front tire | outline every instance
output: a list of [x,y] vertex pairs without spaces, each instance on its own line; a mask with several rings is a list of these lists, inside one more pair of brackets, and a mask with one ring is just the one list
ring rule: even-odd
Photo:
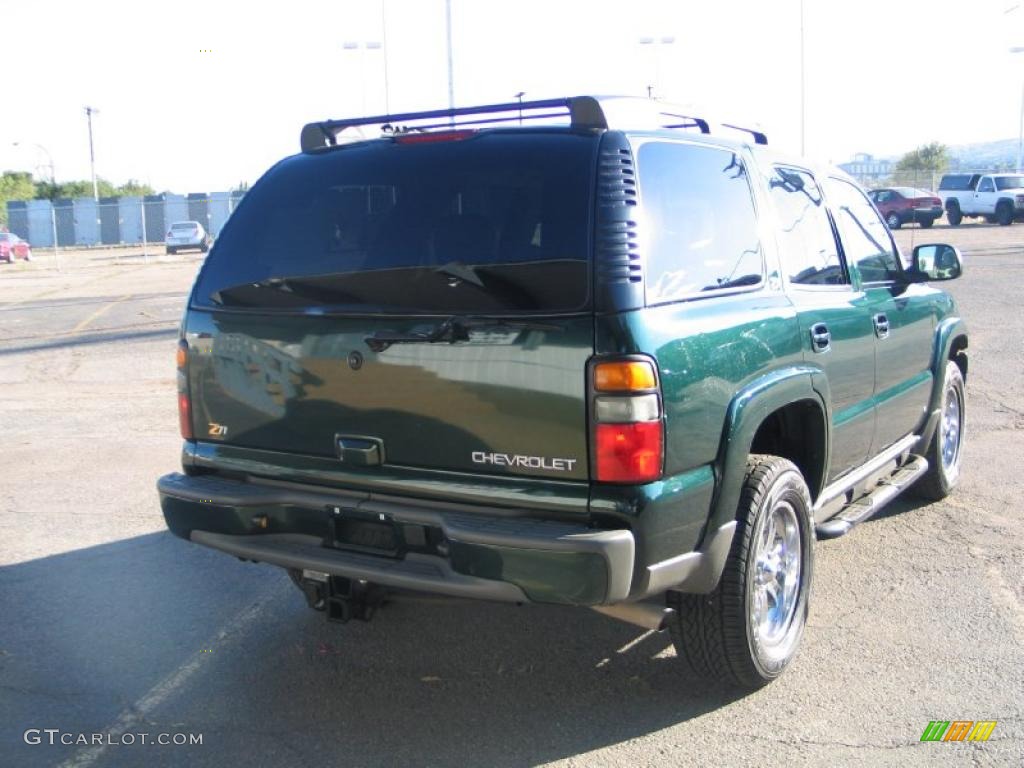
[[886,219],[888,225],[891,230],[897,230],[901,228],[902,223],[900,218],[897,214],[893,212],[888,215]]
[[1006,202],[1002,202],[997,206],[996,213],[996,219],[998,224],[1002,226],[1007,226],[1013,223],[1014,213],[1012,205]]
[[669,625],[679,661],[700,677],[722,679],[745,688],[758,688],[776,679],[794,658],[807,620],[813,559],[813,531],[810,494],[800,471],[790,461],[776,456],[750,455],[737,516],[738,527],[719,584],[711,594],[686,594],[670,591],[665,598],[675,612]]
[[929,461],[929,468],[913,487],[915,495],[928,500],[937,501],[949,496],[959,483],[965,423],[965,384],[960,367],[952,360],[947,360],[944,373],[940,420],[924,457]]

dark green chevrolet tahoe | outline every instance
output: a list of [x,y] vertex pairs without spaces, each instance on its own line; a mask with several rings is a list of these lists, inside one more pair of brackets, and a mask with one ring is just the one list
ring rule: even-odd
[[386,596],[412,591],[493,601],[586,606],[640,626],[670,630],[683,669],[753,687],[777,678],[794,656],[807,619],[815,540],[843,535],[905,489],[938,500],[957,485],[964,429],[967,332],[952,298],[928,283],[960,275],[960,252],[948,245],[919,245],[905,264],[884,222],[860,188],[841,172],[770,152],[763,132],[709,121],[654,101],[582,97],[307,124],[301,152],[274,165],[243,199],[198,274],[183,321],[177,359],[183,471],[158,480],[163,515],[175,535],[244,559],[285,567],[311,607],[336,620],[368,619]]

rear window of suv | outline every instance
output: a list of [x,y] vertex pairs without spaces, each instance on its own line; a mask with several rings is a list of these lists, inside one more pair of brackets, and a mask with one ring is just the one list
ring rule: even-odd
[[977,176],[970,174],[951,174],[945,176],[941,179],[939,189],[943,191],[966,191],[972,189],[971,182]]
[[288,310],[315,305],[345,311],[396,313],[545,313],[581,310],[589,305],[589,253],[597,138],[566,133],[513,134],[509,131],[447,141],[373,141],[313,155],[300,155],[282,161],[252,188],[225,227],[200,276],[193,298],[195,305]]

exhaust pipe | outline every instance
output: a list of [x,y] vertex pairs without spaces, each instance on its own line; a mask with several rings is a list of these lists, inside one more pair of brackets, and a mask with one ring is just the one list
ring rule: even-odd
[[661,631],[665,629],[669,618],[675,613],[673,609],[655,604],[639,602],[626,602],[612,605],[604,605],[592,606],[593,610],[605,615],[648,630]]

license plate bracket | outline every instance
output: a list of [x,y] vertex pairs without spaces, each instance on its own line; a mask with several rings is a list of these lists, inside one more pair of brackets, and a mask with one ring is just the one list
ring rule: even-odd
[[330,529],[329,544],[332,548],[396,558],[403,553],[403,541],[398,527],[390,516],[382,514],[370,514],[353,509],[333,506],[328,508],[330,516]]

